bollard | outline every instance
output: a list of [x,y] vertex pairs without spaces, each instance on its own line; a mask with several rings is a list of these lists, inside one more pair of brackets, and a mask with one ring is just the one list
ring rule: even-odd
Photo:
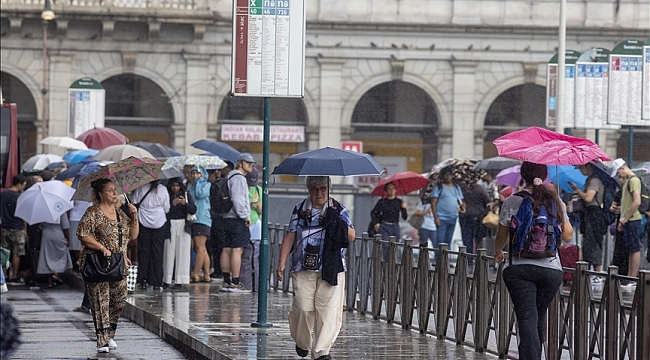
[[362,236],[361,242],[359,264],[359,295],[360,303],[359,312],[363,315],[367,312],[368,308],[369,284],[370,274],[368,252],[368,247],[372,239],[368,237],[368,235],[365,231]]
[[387,289],[385,293],[386,295],[386,311],[387,321],[390,325],[394,320],[396,308],[397,294],[397,280],[398,276],[397,272],[396,255],[396,238],[392,235],[389,239],[389,244],[386,258],[387,260],[386,283]]
[[404,244],[404,251],[402,252],[401,267],[401,289],[400,293],[401,297],[400,301],[401,319],[401,325],[402,329],[409,330],[413,319],[413,297],[414,291],[413,268],[413,251],[412,247],[413,239],[405,239]]
[[381,269],[383,269],[382,262],[382,246],[381,242],[382,238],[380,234],[374,236],[373,255],[372,259],[373,263],[373,272],[372,277],[373,281],[372,292],[372,315],[375,320],[379,319],[381,314],[381,307],[383,291],[382,290],[382,282],[385,276]]
[[643,270],[638,272],[638,283],[635,292],[635,297],[637,297],[637,352],[637,359],[650,359],[650,272],[646,270]]
[[[589,292],[590,282],[590,276],[584,272],[589,268],[589,264],[583,261],[577,261],[576,266],[574,280],[575,291],[574,296],[574,324],[575,324],[573,337],[574,341],[574,359],[586,359],[588,355],[589,333],[589,308],[590,296]],[[571,337],[571,334],[566,335]]]
[[475,293],[474,300],[475,324],[474,328],[475,348],[477,352],[482,353],[487,348],[488,330],[488,320],[491,309],[491,303],[489,295],[487,272],[485,271],[487,264],[485,258],[487,251],[486,249],[478,249],[476,256],[476,261],[474,275],[474,283]]
[[603,305],[605,307],[606,315],[605,338],[605,359],[615,359],[618,355],[618,343],[619,345],[618,332],[619,310],[620,306],[618,294],[619,283],[620,281],[614,278],[618,273],[618,267],[614,266],[609,266],[605,285],[603,295],[605,302]]
[[447,250],[448,245],[444,243],[439,245],[439,251],[436,269],[437,290],[436,313],[436,335],[439,340],[445,338],[448,321],[448,310],[450,291],[449,293],[448,274],[448,267],[449,262]]
[[454,322],[455,326],[454,330],[456,342],[457,345],[462,344],[465,337],[467,321],[466,322],[467,310],[467,305],[469,302],[467,287],[467,263],[466,246],[459,246],[459,253],[456,264],[456,286],[455,297],[453,305],[454,311]]
[[420,247],[420,253],[418,261],[417,276],[417,304],[419,328],[420,334],[426,334],[429,318],[429,310],[430,306],[429,297],[430,292],[429,277],[429,247]]

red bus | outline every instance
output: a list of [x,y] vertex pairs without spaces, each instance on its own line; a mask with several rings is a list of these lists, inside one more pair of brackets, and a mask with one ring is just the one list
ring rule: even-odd
[[17,108],[16,104],[10,103],[11,104],[2,103],[0,110],[0,188],[5,187],[9,187],[12,185],[13,177],[20,172],[19,167],[19,148],[18,143]]

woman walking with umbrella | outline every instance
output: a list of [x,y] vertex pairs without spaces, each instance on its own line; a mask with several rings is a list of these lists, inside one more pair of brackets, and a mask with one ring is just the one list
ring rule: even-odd
[[[126,250],[129,240],[136,239],[139,233],[139,226],[137,210],[133,204],[128,203],[130,218],[116,206],[118,197],[116,185],[108,179],[101,179],[91,182],[94,203],[86,212],[81,220],[76,234],[85,246],[81,259],[80,269],[84,269],[86,255],[95,252],[99,252],[106,256],[110,256],[114,252],[122,253],[126,263],[126,268],[131,265],[126,255]],[[110,349],[116,349],[117,345],[114,340],[117,323],[123,309],[127,294],[126,273],[123,280],[111,282],[86,282],[86,287],[92,308],[92,313],[97,339],[97,348],[99,353],[108,353]]]
[[[388,241],[389,237],[393,236],[399,239],[400,235],[399,219],[400,213],[403,220],[406,220],[408,216],[406,208],[406,203],[396,197],[397,189],[393,182],[390,182],[384,185],[384,190],[387,196],[379,200],[371,212],[371,216],[375,231],[379,234],[381,234],[384,241]],[[383,255],[385,258],[388,248],[388,244],[382,244]]]

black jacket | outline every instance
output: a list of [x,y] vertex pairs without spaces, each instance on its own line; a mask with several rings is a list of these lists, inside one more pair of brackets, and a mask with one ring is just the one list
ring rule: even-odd
[[341,249],[349,247],[348,230],[348,226],[346,222],[340,218],[341,206],[338,202],[332,199],[333,205],[328,208],[325,215],[325,236],[323,248],[322,269],[322,279],[326,281],[333,286],[338,285],[337,278],[337,274],[344,271],[343,262],[341,256]]

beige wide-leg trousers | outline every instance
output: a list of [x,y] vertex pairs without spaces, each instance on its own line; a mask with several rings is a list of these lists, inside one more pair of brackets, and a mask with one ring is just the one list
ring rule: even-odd
[[[312,360],[329,353],[330,349],[333,345],[341,329],[343,312],[343,302],[345,283],[345,272],[338,273],[338,286],[332,286],[323,280],[320,272],[301,271],[291,273],[295,295],[289,317],[290,332],[297,346],[303,349],[311,349]],[[312,329],[315,333],[312,339]]]

